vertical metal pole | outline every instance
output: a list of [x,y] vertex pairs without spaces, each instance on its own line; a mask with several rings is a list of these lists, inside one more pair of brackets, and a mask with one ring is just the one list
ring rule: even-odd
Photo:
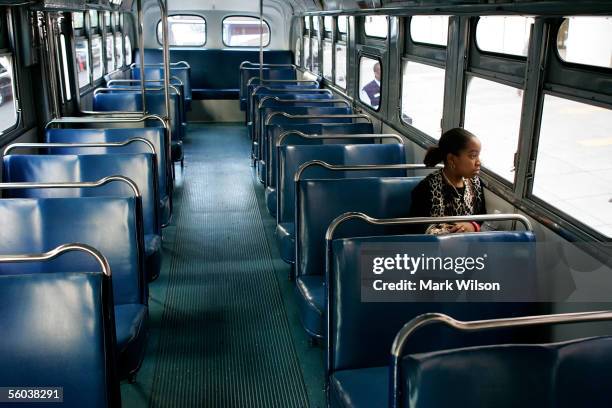
[[61,113],[59,105],[58,74],[58,68],[56,64],[57,58],[55,46],[55,31],[52,18],[49,12],[45,12],[45,24],[43,24],[43,31],[45,35],[44,41],[45,43],[45,48],[48,65],[48,69],[47,73],[50,79],[50,88],[52,101],[52,107],[53,115],[56,119],[61,117]]
[[260,0],[259,4],[260,12],[260,43],[259,56],[260,74],[259,76],[260,80],[260,84],[262,83],[263,79],[263,65],[264,61],[263,56],[263,28],[264,24],[263,19],[263,1],[265,0]]
[[172,135],[170,119],[170,104],[169,89],[170,67],[169,41],[168,36],[168,19],[167,0],[158,0],[161,14],[163,41],[163,51],[164,73],[164,80],[165,110],[165,119],[168,125],[168,131],[170,135],[170,140],[172,140]]
[[144,36],[143,35],[144,20],[141,0],[137,0],[138,26],[138,38],[140,54],[140,65],[139,69],[140,71],[141,85],[142,107],[143,115],[147,115],[145,91],[145,67],[144,69],[145,61]]

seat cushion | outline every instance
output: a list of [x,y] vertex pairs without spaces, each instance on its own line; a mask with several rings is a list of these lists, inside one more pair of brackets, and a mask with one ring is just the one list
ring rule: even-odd
[[365,408],[389,406],[388,388],[389,374],[389,367],[375,367],[369,368],[337,371],[330,377],[330,401],[332,407],[361,407]]
[[265,198],[267,207],[269,212],[272,216],[272,217],[276,218],[277,204],[277,195],[276,188],[271,187],[267,187],[265,191]]
[[296,278],[296,287],[298,294],[298,307],[302,323],[304,328],[311,336],[319,338],[323,337],[323,318],[325,307],[325,295],[324,278],[320,275],[307,275]]
[[115,321],[117,344],[118,372],[121,378],[125,378],[132,373],[136,372],[140,366],[144,357],[146,341],[147,330],[148,310],[147,306],[140,304],[115,305]]
[[276,228],[276,235],[280,253],[282,259],[286,262],[292,264],[295,262],[295,236],[294,238],[295,228],[294,223],[279,223]]
[[161,236],[154,234],[148,234],[144,236],[145,250],[145,266],[147,273],[147,279],[150,281],[155,280],[159,275],[161,266],[162,250],[162,241]]

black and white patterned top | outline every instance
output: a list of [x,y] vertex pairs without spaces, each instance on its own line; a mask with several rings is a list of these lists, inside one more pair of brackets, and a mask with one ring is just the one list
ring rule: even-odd
[[478,176],[468,179],[464,179],[464,187],[457,188],[449,184],[445,179],[441,169],[430,174],[416,186],[412,193],[412,201],[410,211],[410,216],[415,217],[476,215],[486,213],[484,194],[481,180]]

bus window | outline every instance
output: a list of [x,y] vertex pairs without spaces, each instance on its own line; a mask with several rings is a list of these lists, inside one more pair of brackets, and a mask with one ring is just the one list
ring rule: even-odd
[[130,37],[127,35],[124,36],[125,60],[125,65],[129,66],[132,62],[132,49]]
[[311,60],[310,51],[310,38],[306,36],[303,37],[304,45],[304,54],[303,67],[307,69],[311,69],[311,63],[310,58]]
[[102,54],[102,38],[99,36],[93,36],[92,39],[92,59],[93,77],[94,81],[102,77],[103,73]]
[[123,67],[124,63],[124,56],[123,54],[124,50],[122,38],[122,34],[119,32],[115,34],[115,47],[116,63],[116,67],[119,68]]
[[336,48],[335,71],[335,83],[343,89],[346,89],[346,57],[347,59],[346,50],[346,46],[342,44],[336,44]]
[[359,87],[360,91],[359,96],[360,100],[375,110],[379,110],[381,99],[381,85],[382,67],[380,61],[376,59],[363,56],[360,58],[359,69]]
[[68,56],[67,52],[66,39],[64,34],[60,34],[60,42],[62,65],[63,78],[64,92],[64,101],[69,101],[72,99],[70,83],[70,79],[68,65]]
[[532,194],[574,218],[609,237],[612,237],[612,160],[612,110],[545,94],[538,147],[535,175]]
[[404,61],[403,65],[402,82],[401,117],[402,121],[417,128],[437,140],[441,135],[441,124],[443,109],[445,74],[444,69],[411,61]]
[[13,81],[12,58],[10,55],[0,56],[0,120],[2,124],[0,128],[3,131],[15,125],[17,121],[17,115],[14,100],[14,86]]
[[527,56],[531,26],[535,20],[531,17],[509,16],[486,16],[479,18],[476,30],[476,41],[479,48],[484,51],[521,56]]
[[522,103],[522,94],[519,89],[488,80],[476,77],[468,77],[468,83],[465,110],[464,128],[475,134],[482,141],[482,148],[481,157],[483,166],[510,182],[514,182],[514,153],[517,151]]
[[337,21],[338,29],[339,33],[346,34],[348,31],[348,17],[346,16],[339,16]]
[[232,47],[256,47],[260,45],[260,35],[263,31],[263,46],[268,46],[270,42],[270,28],[267,22],[263,21],[263,30],[259,19],[252,17],[235,16],[233,17],[228,17],[223,20],[223,42],[225,46]]
[[75,54],[77,67],[79,88],[82,88],[90,83],[90,79],[89,75],[90,71],[89,64],[89,43],[87,39],[81,38],[76,40],[75,49]]
[[565,19],[559,29],[557,37],[557,47],[560,58],[567,62],[596,66],[608,68],[612,68],[612,17],[571,17]]
[[446,46],[447,44],[449,16],[413,16],[410,22],[410,34],[413,41],[419,43],[433,44],[437,45]]
[[324,19],[324,31],[329,32],[331,33],[333,29],[333,17],[331,16],[325,16]]
[[295,65],[297,66],[301,66],[301,43],[302,39],[300,36],[298,39],[297,37],[295,48]]
[[388,26],[388,21],[387,16],[366,16],[364,25],[365,31],[366,36],[380,38],[387,38]]
[[320,72],[319,59],[319,43],[318,39],[314,38],[311,39],[312,43],[312,47],[311,51],[312,57],[312,72],[317,74]]
[[333,64],[332,55],[332,42],[327,40],[323,41],[323,74],[324,78],[331,81],[332,79]]
[[[189,15],[174,15],[168,17],[168,26],[169,46],[203,46],[206,42],[206,23],[205,19],[199,16]],[[157,25],[157,36],[159,44],[162,45],[162,30],[161,21],[159,21]]]

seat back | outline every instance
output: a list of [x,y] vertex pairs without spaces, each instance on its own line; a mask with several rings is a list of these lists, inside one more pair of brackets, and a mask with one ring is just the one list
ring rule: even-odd
[[[137,203],[134,197],[73,197],[69,198],[21,198],[0,200],[0,238],[3,253],[40,253],[68,242],[77,242],[97,248],[107,259],[112,272],[113,301],[115,305],[132,304],[147,304],[145,273],[143,263],[142,232],[139,228],[136,212]],[[0,267],[0,275],[16,274],[47,273],[59,270],[67,272],[95,272],[100,270],[99,264],[89,255],[79,252],[65,254],[50,262],[21,264],[5,264]]]
[[[161,230],[161,218],[158,211],[159,195],[157,188],[155,159],[153,154],[148,153],[130,154],[126,153],[110,155],[9,155],[3,157],[3,182],[92,182],[112,175],[120,175],[130,178],[137,185],[142,197],[142,211],[144,234],[159,234]],[[12,190],[8,193],[10,197],[75,197],[119,195],[124,196],[133,196],[133,191],[123,183],[111,183],[103,187],[97,188],[45,189],[34,189]]]
[[[332,179],[308,179],[298,182],[296,188],[296,213],[295,218],[296,260],[296,276],[307,275],[325,275],[325,234],[332,221],[337,217],[348,212],[362,212],[376,218],[399,218],[408,216],[412,198],[411,195],[413,188],[424,178],[420,177],[375,177],[353,178],[350,171],[343,175],[352,178]],[[345,223],[339,233],[343,236],[363,236],[363,233],[371,233],[372,228],[363,222]],[[381,171],[372,171],[369,173],[378,173]],[[320,205],[323,199],[326,205]]]
[[[187,66],[170,67],[171,77],[176,77],[181,81],[183,88],[185,101],[188,103],[186,107],[188,110],[192,99],[191,74],[191,67]],[[163,67],[151,67],[145,66],[145,79],[158,79],[163,80],[164,76],[164,71]],[[131,77],[134,79],[140,79],[140,67],[137,65],[131,68]]]
[[[240,70],[240,89],[239,93],[240,103],[240,107],[243,112],[246,108],[247,92],[247,85],[250,79],[256,77],[260,76],[260,67],[242,67]],[[297,79],[297,70],[279,67],[277,68],[271,67],[263,67],[263,78],[269,80],[269,79],[280,80],[293,80]]]
[[[42,387],[63,386],[63,403],[67,406],[105,408],[120,405],[119,381],[116,376],[114,353],[115,344],[113,310],[110,279],[100,273],[64,272],[60,269],[54,269],[45,274],[0,276],[0,325],[2,332],[0,339],[0,359],[2,366],[0,373],[0,383],[22,387]],[[4,246],[1,253],[8,253]]]
[[497,345],[456,349],[405,356],[401,362],[405,379],[400,386],[405,388],[400,406],[414,408],[450,406],[474,406],[474,401],[478,401],[478,406],[513,407],[606,407],[610,404],[609,388],[612,383],[612,373],[609,368],[612,364],[612,336],[582,339],[553,344],[511,345]]
[[[405,157],[404,146],[400,144],[379,144],[367,145],[306,145],[280,146],[279,151],[279,166],[277,204],[277,223],[295,222],[295,188],[294,175],[301,165],[312,160],[322,160],[330,164],[344,164],[348,165],[367,164],[398,164],[405,163]],[[372,176],[393,176],[405,174],[396,170],[383,170],[379,172],[353,172],[346,174],[339,172],[330,173],[320,168],[309,168],[303,174],[303,179],[323,177],[336,178]]]
[[[505,232],[498,231],[473,234],[451,234],[443,236],[426,235],[376,236],[335,239],[332,244],[330,258],[331,269],[326,272],[329,313],[327,317],[327,365],[329,372],[347,369],[382,366],[389,365],[391,345],[398,331],[406,322],[419,315],[431,312],[443,313],[460,320],[475,320],[541,314],[543,305],[535,303],[491,302],[364,302],[361,297],[362,279],[360,271],[363,251],[375,245],[391,245],[400,253],[411,253],[417,244],[422,247],[425,243],[430,251],[443,257],[447,254],[452,257],[465,252],[466,245],[481,243],[516,243],[531,244],[535,242],[534,233],[521,231]],[[534,337],[534,328],[524,331],[512,331],[459,334],[445,327],[431,326],[418,331],[410,340],[409,345],[411,353],[498,342],[501,337],[505,341],[523,341]],[[487,271],[495,271],[498,265],[500,273],[521,270],[521,276],[535,276],[535,251],[525,251],[525,246],[508,246],[506,252],[499,257],[499,264],[487,265]],[[376,226],[371,226],[371,235],[379,233]],[[367,234],[366,227],[362,227],[361,233]],[[525,282],[526,291],[531,283]]]

